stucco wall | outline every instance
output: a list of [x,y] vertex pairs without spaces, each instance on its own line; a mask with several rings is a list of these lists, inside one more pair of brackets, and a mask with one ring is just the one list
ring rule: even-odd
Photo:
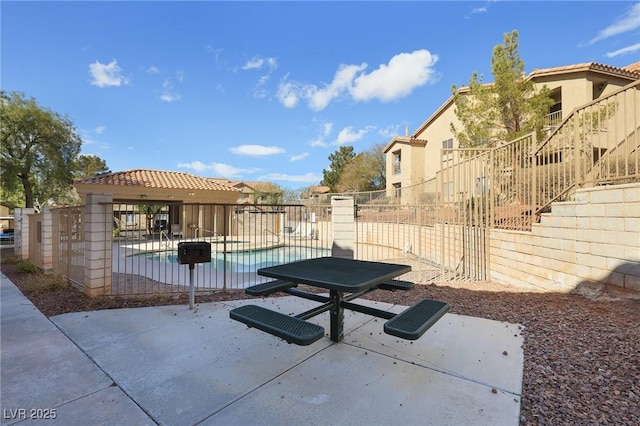
[[576,201],[553,204],[551,213],[543,215],[541,223],[533,225],[532,232],[505,231],[492,229],[490,233],[491,280],[524,287],[567,292],[572,290],[581,283],[595,283],[640,292],[640,183],[577,190]]

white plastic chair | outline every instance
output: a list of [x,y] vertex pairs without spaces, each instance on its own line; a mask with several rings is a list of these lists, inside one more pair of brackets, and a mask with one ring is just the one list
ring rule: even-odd
[[181,238],[183,237],[183,233],[180,224],[172,224],[171,227],[171,237],[173,238],[177,236]]

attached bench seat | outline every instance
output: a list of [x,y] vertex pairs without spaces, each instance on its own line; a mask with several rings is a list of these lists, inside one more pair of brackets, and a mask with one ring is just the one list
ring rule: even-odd
[[242,322],[250,327],[254,327],[263,331],[284,339],[289,343],[293,343],[303,346],[309,345],[323,337],[325,333],[324,327],[278,312],[254,305],[246,305],[230,310],[230,318]]
[[256,296],[260,296],[267,295],[286,289],[293,287],[297,287],[296,283],[276,279],[265,283],[260,284],[245,288],[245,293],[249,295]]
[[398,280],[394,279],[378,285],[377,288],[380,289],[393,291],[398,290],[402,290],[404,291],[413,289],[415,285],[413,282],[402,280]]
[[405,339],[412,340],[418,339],[446,313],[450,310],[450,305],[444,302],[427,299],[424,299],[392,318],[384,324],[384,332],[391,335]]

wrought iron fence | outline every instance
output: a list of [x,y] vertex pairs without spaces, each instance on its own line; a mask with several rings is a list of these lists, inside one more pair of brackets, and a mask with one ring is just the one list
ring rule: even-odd
[[[212,261],[197,265],[194,272],[197,291],[237,289],[265,280],[255,273],[258,268],[301,258],[329,255],[332,243],[331,196],[352,196],[356,205],[355,257],[364,260],[405,262],[412,265],[415,282],[458,279],[486,280],[490,265],[487,230],[491,227],[515,230],[530,230],[533,222],[554,201],[569,199],[572,191],[581,186],[636,181],[640,178],[640,81],[573,111],[545,141],[539,144],[532,133],[492,149],[442,149],[441,168],[434,179],[403,188],[401,193],[375,192],[329,194],[293,205],[250,205],[113,203],[112,293],[121,295],[182,292],[187,291],[190,277],[187,265],[178,264],[176,250],[181,241],[208,241],[212,247]],[[53,224],[53,269],[82,286],[84,270],[84,208],[55,209]]]
[[74,285],[81,288],[84,286],[85,263],[85,235],[84,231],[85,221],[85,210],[84,206],[69,207],[52,209],[51,223],[52,227],[51,238],[52,264],[52,270],[57,273],[65,277]]
[[[373,205],[359,206],[356,224],[356,246],[355,257],[362,260],[389,261],[412,265],[412,271],[407,278],[419,283],[438,281],[465,280],[485,281],[488,276],[488,251],[486,227],[478,220],[475,225],[471,225],[474,217],[439,204],[424,204],[420,205]],[[478,212],[479,206],[472,207],[467,213]]]
[[280,205],[156,204],[113,204],[114,215],[113,266],[112,294],[134,294],[184,292],[190,283],[189,265],[180,265],[177,256],[178,245],[182,242],[204,241],[210,243],[212,248],[211,261],[194,265],[194,275],[195,291],[242,289],[248,285],[264,281],[256,272],[258,268],[304,258],[330,255],[330,211],[324,206]]
[[637,181],[640,175],[640,80],[639,80],[604,97],[593,101],[577,109],[562,121],[561,125],[544,141],[538,146],[529,161],[539,169],[534,179],[539,193],[537,213],[545,211],[553,201],[569,200],[576,188],[604,184],[617,184]]

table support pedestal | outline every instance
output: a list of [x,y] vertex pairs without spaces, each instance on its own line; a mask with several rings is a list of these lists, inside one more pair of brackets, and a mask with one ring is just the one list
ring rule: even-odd
[[344,316],[344,309],[341,303],[343,301],[344,293],[334,290],[330,290],[330,297],[333,303],[333,307],[330,311],[330,336],[331,340],[335,342],[341,342],[344,336],[343,326]]

